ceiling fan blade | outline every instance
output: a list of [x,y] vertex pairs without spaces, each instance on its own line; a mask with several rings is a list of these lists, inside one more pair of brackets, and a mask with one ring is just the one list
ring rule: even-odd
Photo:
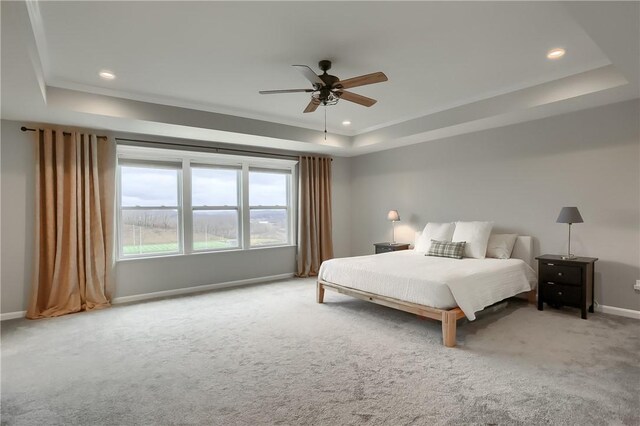
[[377,100],[360,95],[351,92],[345,91],[339,91],[335,93],[337,93],[341,99],[356,103],[368,107],[370,107],[375,104]]
[[289,93],[308,92],[312,92],[315,90],[311,89],[284,89],[280,90],[269,90],[259,91],[260,94],[272,94]]
[[292,65],[295,67],[312,83],[314,87],[324,87],[325,83],[319,77],[311,68],[305,65]]
[[377,72],[369,74],[360,76],[336,82],[333,85],[334,88],[340,88],[344,89],[356,87],[383,82],[388,80],[387,76],[382,72]]
[[314,99],[312,99],[303,112],[306,113],[314,112],[318,107],[320,103]]

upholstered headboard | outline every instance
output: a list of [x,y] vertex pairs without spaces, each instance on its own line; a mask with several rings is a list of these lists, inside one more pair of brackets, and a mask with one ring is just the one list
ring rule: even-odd
[[518,236],[515,243],[511,256],[511,258],[515,258],[523,260],[530,266],[533,267],[533,241],[531,236]]

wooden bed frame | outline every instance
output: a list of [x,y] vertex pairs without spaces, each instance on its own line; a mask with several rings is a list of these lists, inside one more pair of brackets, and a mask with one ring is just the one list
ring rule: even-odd
[[[418,315],[419,316],[441,321],[442,325],[443,344],[447,347],[456,347],[456,341],[457,320],[466,316],[459,307],[447,310],[440,309],[404,301],[359,290],[323,281],[318,278],[316,290],[316,302],[322,304],[324,300],[325,289],[329,288],[343,294],[378,304]],[[536,290],[532,290],[523,294],[527,296],[529,303],[536,303]]]
[[[447,310],[440,309],[404,301],[389,297],[379,295],[324,281],[319,278],[317,282],[316,295],[316,299],[317,303],[323,303],[325,290],[327,288],[338,292],[347,295],[378,304],[432,319],[442,322],[442,330],[444,347],[456,347],[456,321],[466,316],[459,307]],[[531,267],[533,260],[533,241],[531,236],[518,236],[511,257],[523,260]],[[536,289],[514,296],[516,297],[525,296],[530,303],[536,303]]]

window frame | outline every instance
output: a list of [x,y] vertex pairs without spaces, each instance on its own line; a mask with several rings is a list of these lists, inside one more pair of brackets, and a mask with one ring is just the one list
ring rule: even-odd
[[[297,245],[297,174],[298,160],[292,160],[222,154],[202,151],[193,151],[165,148],[155,148],[118,144],[117,149],[116,182],[116,218],[115,235],[117,261],[123,261],[139,259],[234,251],[256,250]],[[157,164],[176,164],[178,172],[178,252],[152,254],[124,255],[121,243],[122,213],[122,194],[121,165],[135,165],[136,163]],[[194,208],[192,204],[192,167],[235,168],[239,170],[238,177],[238,247],[195,250],[193,243],[193,216]],[[250,169],[257,170],[280,172],[289,176],[287,189],[288,242],[279,244],[251,246],[250,239],[249,173]],[[149,206],[141,209],[153,210]],[[228,206],[221,210],[231,210]],[[203,210],[216,210],[210,207]]]
[[[257,167],[251,166],[248,168],[247,179],[247,184],[250,185],[250,172],[281,174],[287,176],[286,201],[286,205],[282,206],[278,205],[272,205],[268,206],[262,205],[252,206],[248,200],[247,205],[247,209],[249,212],[249,217],[248,232],[249,236],[248,241],[248,246],[253,249],[268,247],[277,247],[291,245],[291,241],[295,231],[292,228],[292,221],[291,217],[293,209],[291,208],[292,204],[293,178],[293,173],[289,170],[266,167]],[[282,210],[286,211],[287,217],[287,241],[283,243],[263,245],[258,245],[252,246],[250,240],[251,239],[250,216],[251,210]]]
[[[184,230],[181,224],[183,221],[183,205],[182,200],[183,178],[183,171],[179,163],[170,159],[166,161],[148,161],[144,159],[126,159],[125,164],[120,164],[120,156],[118,159],[116,176],[117,212],[116,240],[117,246],[117,256],[118,260],[179,255],[184,253],[184,248],[183,244],[184,240],[183,234]],[[123,215],[124,210],[133,211],[164,210],[177,211],[177,241],[178,247],[177,251],[152,253],[125,254],[121,242],[122,237]],[[121,166],[127,167],[148,168],[176,170],[177,200],[177,206],[122,206],[122,179]]]
[[[242,220],[243,216],[242,212],[243,208],[242,203],[242,167],[208,163],[187,161],[187,165],[190,178],[189,187],[191,191],[190,196],[193,194],[193,186],[192,181],[194,168],[224,169],[236,171],[236,206],[194,206],[192,198],[190,201],[190,218],[191,222],[190,245],[190,253],[204,253],[214,251],[222,251],[239,250],[243,248],[243,231]],[[238,245],[234,247],[227,247],[215,249],[195,249],[195,243],[193,240],[193,211],[215,211],[221,211],[236,210],[238,230],[238,235],[237,237]]]

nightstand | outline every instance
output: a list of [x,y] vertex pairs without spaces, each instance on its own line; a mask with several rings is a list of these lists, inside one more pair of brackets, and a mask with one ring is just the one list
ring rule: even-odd
[[580,308],[582,319],[587,319],[587,311],[594,313],[594,264],[599,259],[587,257],[577,257],[573,259],[562,259],[562,256],[545,254],[536,258],[538,262],[538,310],[543,310],[544,302],[553,307],[570,306]]
[[409,249],[410,244],[402,243],[392,243],[386,242],[382,243],[374,243],[375,249],[375,254],[405,250]]

